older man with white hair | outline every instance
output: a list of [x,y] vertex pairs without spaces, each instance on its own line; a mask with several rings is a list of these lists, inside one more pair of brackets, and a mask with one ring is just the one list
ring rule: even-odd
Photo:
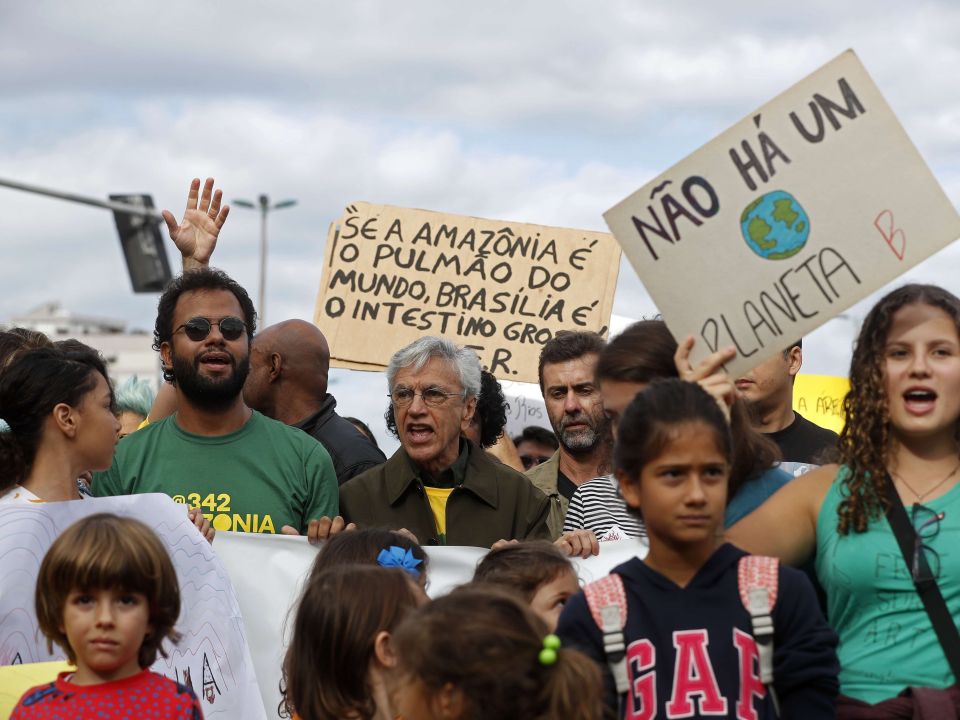
[[340,487],[340,509],[345,520],[361,526],[407,528],[425,545],[467,545],[487,547],[502,539],[550,538],[546,522],[549,509],[547,498],[521,474],[495,460],[460,434],[472,418],[480,390],[481,372],[478,356],[473,351],[440,337],[423,337],[395,353],[387,368],[388,384],[401,448],[384,464],[356,476]]

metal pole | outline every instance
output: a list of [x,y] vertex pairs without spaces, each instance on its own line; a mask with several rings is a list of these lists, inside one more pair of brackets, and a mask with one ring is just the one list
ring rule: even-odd
[[139,206],[111,201],[105,201],[94,198],[90,198],[70,193],[53,190],[23,183],[0,179],[0,186],[78,203],[149,218],[158,221],[163,221],[162,216],[153,209],[147,209]]
[[259,300],[259,318],[260,328],[265,327],[266,287],[267,243],[267,218],[270,208],[269,199],[266,194],[259,195],[259,201],[261,212],[261,231],[260,254],[260,277]]

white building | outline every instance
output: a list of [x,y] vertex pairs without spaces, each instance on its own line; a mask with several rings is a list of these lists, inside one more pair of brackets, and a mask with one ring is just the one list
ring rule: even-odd
[[54,341],[75,338],[97,349],[105,358],[112,381],[117,385],[134,375],[151,383],[155,392],[159,388],[161,379],[158,353],[152,350],[152,335],[145,332],[127,332],[125,321],[80,314],[64,309],[59,302],[50,302],[33,309],[24,314],[11,318],[5,327],[22,327],[41,332]]

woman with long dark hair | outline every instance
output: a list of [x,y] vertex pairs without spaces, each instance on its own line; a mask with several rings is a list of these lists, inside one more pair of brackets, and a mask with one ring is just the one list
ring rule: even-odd
[[[912,698],[902,697],[871,708],[909,687],[944,689],[957,683],[916,587],[939,587],[950,621],[960,615],[960,554],[955,552],[960,532],[960,299],[935,285],[906,285],[883,297],[865,318],[852,357],[850,373],[851,389],[844,402],[845,426],[839,441],[840,465],[827,465],[790,483],[754,513],[732,528],[728,539],[751,552],[776,556],[793,565],[815,557],[816,572],[827,596],[828,618],[840,636],[841,693],[840,717],[912,717]],[[956,703],[960,696],[954,687],[939,695],[938,702]],[[891,527],[905,511],[902,547]]]

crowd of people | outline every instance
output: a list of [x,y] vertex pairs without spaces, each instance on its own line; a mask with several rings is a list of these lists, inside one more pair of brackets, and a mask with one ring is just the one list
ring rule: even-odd
[[[341,417],[326,384],[330,351],[320,328],[294,319],[258,331],[256,312],[243,286],[208,265],[228,211],[211,181],[193,181],[182,221],[165,212],[170,235],[182,253],[184,270],[159,299],[154,339],[166,383],[152,400],[135,381],[114,390],[101,355],[76,340],[55,342],[18,328],[0,334],[0,506],[158,492],[184,504],[198,532],[215,545],[217,530],[303,535],[320,547],[291,617],[292,632],[283,662],[282,715],[300,718],[638,718],[711,716],[745,718],[945,718],[958,716],[960,573],[950,550],[960,526],[960,299],[939,287],[907,284],[882,298],[865,318],[853,352],[843,431],[838,437],[792,410],[792,386],[803,359],[800,340],[737,379],[723,369],[735,352],[724,348],[692,364],[693,338],[676,340],[661,320],[643,320],[607,341],[593,332],[561,331],[543,346],[537,373],[550,425],[507,437],[503,391],[472,350],[442,337],[423,337],[394,352],[387,369],[387,422],[401,446],[385,458],[363,422]],[[176,642],[180,598],[170,560],[153,530],[135,521],[98,512],[79,521],[55,540],[40,568],[35,599],[39,627],[77,668],[25,694],[11,717],[148,717],[198,718],[203,712],[191,689],[147,670],[166,643]],[[489,547],[471,582],[441,597],[427,597],[431,545]],[[646,552],[582,588],[570,558],[597,555],[606,541],[642,539]]]

